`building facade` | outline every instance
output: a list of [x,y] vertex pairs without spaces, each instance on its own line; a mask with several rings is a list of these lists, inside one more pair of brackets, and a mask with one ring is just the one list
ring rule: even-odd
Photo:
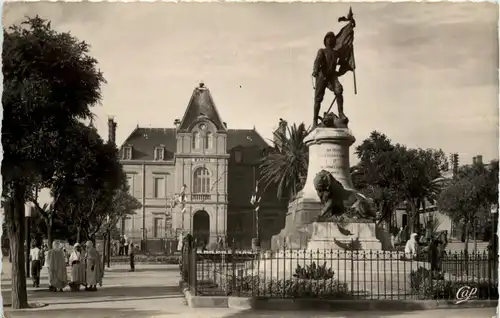
[[[211,245],[215,244],[218,236],[225,236],[227,240],[235,240],[243,246],[249,246],[258,229],[260,241],[264,244],[283,227],[286,210],[286,201],[277,200],[275,189],[270,189],[262,194],[258,213],[250,201],[259,178],[259,168],[260,162],[269,146],[255,129],[228,129],[218,112],[209,89],[203,83],[195,88],[182,119],[175,119],[173,128],[149,128],[137,127],[126,139],[120,149],[121,162],[126,174],[131,193],[142,203],[142,207],[136,214],[125,219],[119,225],[122,232],[134,240],[157,240],[177,237],[182,230],[191,232],[199,242],[205,242]],[[185,188],[186,204],[184,209],[173,200]],[[116,129],[116,124],[110,119],[110,130]]]

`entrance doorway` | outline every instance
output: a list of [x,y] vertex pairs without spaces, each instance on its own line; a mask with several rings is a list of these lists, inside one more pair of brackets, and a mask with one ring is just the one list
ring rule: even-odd
[[194,213],[193,220],[193,237],[196,241],[199,248],[209,243],[210,231],[210,218],[208,212],[204,210],[200,210]]

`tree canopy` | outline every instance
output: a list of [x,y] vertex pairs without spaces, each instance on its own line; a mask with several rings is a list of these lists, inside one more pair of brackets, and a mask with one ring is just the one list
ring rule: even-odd
[[[465,236],[465,243],[468,242],[470,230],[476,219],[481,218],[485,218],[489,215],[492,205],[498,205],[498,161],[493,161],[487,168],[481,163],[461,167],[458,171],[457,175],[450,181],[447,187],[443,190],[438,199],[438,205],[439,209],[448,214],[453,221],[462,224]],[[465,247],[467,251],[467,243]]]
[[360,160],[358,164],[353,170],[353,181],[356,187],[372,198],[378,207],[383,219],[388,219],[399,204],[407,203],[410,213],[410,230],[414,229],[418,220],[418,209],[425,209],[425,202],[434,202],[441,188],[435,180],[441,177],[443,172],[448,169],[447,157],[442,150],[428,149],[413,149],[400,144],[392,144],[391,140],[383,134],[375,131],[356,148],[356,154]]
[[76,141],[67,137],[67,129],[79,121],[92,117],[91,107],[99,103],[101,96],[100,85],[105,82],[102,74],[97,67],[97,61],[89,55],[89,45],[80,41],[68,33],[58,32],[52,29],[50,23],[38,17],[28,18],[20,24],[4,29],[4,38],[2,55],[4,82],[2,101],[4,110],[2,124],[2,143],[4,154],[2,162],[2,196],[6,203],[6,216],[12,261],[12,308],[28,307],[26,288],[23,247],[24,229],[23,225],[25,216],[24,205],[26,199],[32,192],[31,188],[52,182],[57,173],[56,168],[66,161],[64,149]]
[[308,161],[308,148],[305,144],[304,139],[308,135],[310,130],[306,128],[302,122],[300,125],[293,124],[292,126],[288,126],[286,132],[276,131],[274,134],[274,147],[263,159],[261,163],[261,177],[260,182],[262,182],[265,189],[271,186],[277,186],[277,197],[280,199],[284,197],[292,198],[302,189],[307,175]]

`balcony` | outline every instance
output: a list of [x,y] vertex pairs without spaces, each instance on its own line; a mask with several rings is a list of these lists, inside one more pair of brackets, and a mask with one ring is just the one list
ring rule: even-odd
[[211,195],[209,194],[191,194],[191,201],[207,201],[211,199]]

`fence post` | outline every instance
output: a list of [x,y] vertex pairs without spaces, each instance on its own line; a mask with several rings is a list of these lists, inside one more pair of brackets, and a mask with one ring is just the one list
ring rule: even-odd
[[189,256],[188,258],[190,259],[189,263],[189,278],[190,282],[189,284],[191,287],[191,291],[196,297],[197,293],[197,250],[194,246],[193,248],[192,240],[189,245]]
[[231,253],[231,273],[232,277],[231,282],[231,290],[232,288],[231,294],[233,294],[236,290],[236,271],[235,252],[236,244],[235,239],[232,240]]

